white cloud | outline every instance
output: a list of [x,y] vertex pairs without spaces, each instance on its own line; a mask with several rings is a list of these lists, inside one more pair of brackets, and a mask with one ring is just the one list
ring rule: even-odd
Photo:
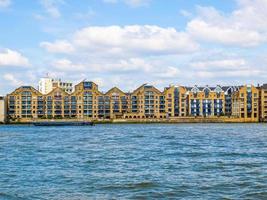
[[200,61],[195,61],[191,63],[190,62],[190,67],[192,67],[194,75],[192,75],[201,78],[206,78],[217,80],[236,78],[241,79],[243,78],[258,77],[259,75],[264,73],[264,71],[257,66],[251,68],[252,64],[250,62],[242,58],[231,58],[227,57],[229,58],[222,58],[217,60],[215,59],[208,59]]
[[250,46],[254,46],[260,44],[263,40],[261,36],[258,32],[254,31],[246,30],[241,30],[238,28],[224,27],[218,24],[219,25],[211,25],[206,22],[202,20],[197,19],[190,22],[187,27],[189,33],[195,37],[201,40],[204,40],[217,43],[216,42],[227,45]]
[[114,4],[120,2],[122,2],[132,7],[136,7],[145,6],[149,4],[151,0],[104,0],[102,1],[106,3],[110,3]]
[[181,72],[177,67],[170,66],[166,66],[168,67],[160,68],[162,69],[158,71],[160,72],[156,72],[155,75],[157,77],[165,79],[163,78],[165,78],[169,79],[167,78],[177,78],[178,80],[178,76],[182,73]]
[[103,0],[104,3],[118,3],[118,0]]
[[11,5],[11,0],[0,0],[0,8],[3,7],[1,8],[5,8]]
[[99,62],[92,62],[89,64],[88,70],[95,72],[104,72],[102,71],[109,72],[122,72],[137,71],[148,72],[152,70],[153,69],[153,65],[143,59],[139,58],[131,58],[127,59],[123,59],[116,61],[110,61],[108,62],[104,60]]
[[183,32],[179,32],[173,28],[164,28],[157,26],[143,25],[145,26],[137,25],[127,26],[122,27],[118,26],[88,27],[79,30],[74,33],[72,39],[68,40],[57,40],[54,42],[42,42],[40,45],[48,51],[55,53],[71,53],[75,50],[80,53],[100,54],[105,55],[109,54],[116,55],[123,55],[130,54],[131,56],[136,55],[157,55],[180,54],[184,54],[191,53],[198,50],[198,44],[192,40],[192,38],[187,34]]
[[39,20],[37,21],[41,21],[45,20],[45,17],[43,15],[39,14],[33,14],[34,19]]
[[186,33],[177,31],[173,28],[164,28],[156,26],[140,26],[136,25],[122,27],[118,26],[96,27],[88,27],[77,31],[71,36],[69,40],[57,40],[54,42],[43,42],[39,45],[52,53],[66,53],[65,59],[52,58],[52,61],[49,61],[53,70],[70,74],[74,71],[78,71],[81,73],[97,76],[105,76],[124,75],[129,78],[133,72],[137,76],[142,76],[159,79],[176,78],[180,75],[180,71],[174,63],[169,63],[167,57],[171,56],[175,57],[186,54],[189,54],[198,50],[198,44],[193,41]]
[[[67,76],[71,77],[87,77],[92,81],[95,76],[98,82],[106,87],[114,83],[114,77],[120,83],[132,85],[138,86],[139,83],[146,82],[151,82],[163,85],[178,81],[182,84],[197,84],[202,83],[206,84],[229,83],[233,84],[236,81],[245,83],[251,80],[266,80],[266,65],[260,65],[255,56],[258,50],[257,46],[265,43],[267,36],[267,8],[262,0],[240,0],[235,10],[229,13],[225,13],[211,7],[198,7],[196,16],[189,10],[180,10],[180,14],[188,18],[189,21],[184,31],[179,31],[172,27],[168,28],[164,27],[150,25],[108,26],[91,26],[79,29],[61,40],[42,42],[41,46],[51,53],[66,53],[65,58],[53,61],[52,70],[63,73]],[[126,1],[120,0],[102,0],[111,3],[126,3]],[[199,51],[198,40],[202,46],[202,51]],[[75,76],[73,72],[77,68],[79,73]],[[249,47],[255,47],[255,51],[250,51]],[[262,54],[265,54],[265,48],[262,48]],[[230,47],[240,47],[243,49],[232,48]],[[51,60],[55,59],[54,54]],[[190,77],[196,77],[197,79],[193,79]]]
[[266,33],[267,29],[267,11],[266,13],[267,7],[267,1],[265,0],[236,0],[239,6],[239,9],[235,10],[232,14],[231,19],[234,19],[233,23],[240,27],[241,28],[259,30],[257,31],[262,32]]
[[179,11],[180,15],[182,15],[184,17],[191,17],[192,15],[192,13],[186,10],[183,9]]
[[140,58],[130,58],[122,60],[107,61],[103,60],[98,62],[93,60],[93,61],[88,60],[88,61],[77,63],[67,59],[62,59],[56,60],[52,62],[52,66],[55,71],[59,71],[68,73],[72,73],[74,71],[79,71],[80,73],[91,74],[103,74],[101,75],[107,74],[110,76],[111,74],[115,75],[122,74],[130,78],[131,74],[135,74],[137,77],[141,75],[149,78],[153,78],[153,77],[165,79],[170,78],[177,78],[181,73],[177,67],[171,66],[159,60],[155,61],[156,60],[147,60]]
[[59,3],[60,4],[64,4],[64,0],[41,0],[41,3],[48,15],[54,18],[58,18],[61,17],[61,14],[58,8]]
[[141,6],[148,5],[148,4],[150,0],[124,0],[126,4],[127,4],[133,7],[137,7]]
[[103,72],[108,73],[112,72],[116,73],[135,72],[143,72],[148,73],[160,70],[161,72],[165,72],[164,69],[165,68],[161,69],[160,65],[140,58],[133,58],[117,60],[114,61],[110,60],[109,61],[105,60],[93,61],[95,60],[86,60],[81,63],[77,64],[77,63],[65,58],[66,59],[62,59],[56,60],[52,62],[52,66],[57,70],[66,71],[80,71],[84,72],[103,73]]
[[88,23],[89,19],[90,21],[92,17],[96,15],[96,12],[92,9],[90,8],[89,7],[87,12],[79,12],[74,14],[75,19],[80,20],[86,20]]
[[196,51],[198,49],[198,45],[185,33],[176,31],[176,29],[172,28],[164,28],[156,26],[144,25],[146,26],[136,25],[134,26],[128,26],[122,27],[118,26],[96,27],[88,27],[77,31],[74,35],[74,45],[88,50],[95,51],[106,51],[118,53],[122,53],[149,54],[182,54]]
[[25,57],[20,53],[19,52],[8,49],[4,49],[6,50],[0,51],[0,66],[28,66],[30,65],[28,59]]
[[259,75],[263,72],[257,69],[246,69],[244,70],[234,70],[224,71],[223,73],[211,71],[197,71],[195,74],[196,77],[203,78],[213,78],[219,80],[223,80],[221,79],[227,77],[228,79],[231,78],[239,78],[239,79],[243,78],[259,76]]
[[59,59],[52,63],[52,66],[56,69],[62,71],[84,71],[85,69],[85,67],[83,65],[79,64],[75,64],[71,61],[67,59]]
[[9,73],[7,73],[3,75],[3,79],[8,82],[8,84],[12,85],[13,86],[17,86],[15,87],[23,85],[23,82],[16,78],[13,74]]
[[199,70],[205,70],[212,69],[216,70],[223,69],[223,70],[228,69],[232,70],[235,69],[246,69],[248,64],[244,59],[224,59],[220,60],[212,60],[200,61],[194,62],[190,64],[191,66]]
[[238,8],[229,14],[223,13],[211,7],[198,7],[198,15],[187,24],[187,30],[191,35],[200,40],[215,43],[234,46],[245,47],[257,46],[267,41],[267,1],[259,0],[239,0]]
[[41,47],[46,49],[48,52],[55,53],[70,53],[74,51],[74,47],[67,41],[63,40],[58,40],[53,43],[48,42],[44,42],[40,43],[40,45]]

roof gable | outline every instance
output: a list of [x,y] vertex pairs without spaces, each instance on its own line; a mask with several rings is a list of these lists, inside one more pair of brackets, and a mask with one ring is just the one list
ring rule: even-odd
[[111,95],[113,93],[119,93],[121,95],[126,95],[124,92],[117,87],[114,87],[112,88],[105,93],[105,95]]
[[38,90],[31,86],[22,86],[16,89],[8,95],[17,95],[22,92],[25,91],[29,91],[37,95],[42,95]]
[[47,94],[44,96],[49,96],[56,92],[60,92],[64,94],[66,96],[71,95],[69,93],[65,92],[62,88],[58,87],[55,88]]

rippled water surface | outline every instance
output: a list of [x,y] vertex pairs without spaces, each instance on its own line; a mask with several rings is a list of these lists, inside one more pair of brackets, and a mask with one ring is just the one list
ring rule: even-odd
[[45,127],[21,126],[0,126],[0,199],[75,199],[178,199],[267,199],[267,125],[261,124],[219,124],[137,125],[97,125],[93,127]]

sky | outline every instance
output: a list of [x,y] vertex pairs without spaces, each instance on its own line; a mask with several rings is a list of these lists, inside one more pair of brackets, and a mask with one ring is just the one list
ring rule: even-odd
[[267,83],[267,0],[160,0],[26,0],[0,0],[0,94],[5,95],[21,85],[30,85],[37,87],[39,79],[47,75],[76,83],[85,80],[97,82],[101,91],[106,91],[112,87],[116,86],[127,92],[132,90],[144,83],[152,84],[161,89],[171,84],[192,86],[193,85],[225,85],[258,84]]

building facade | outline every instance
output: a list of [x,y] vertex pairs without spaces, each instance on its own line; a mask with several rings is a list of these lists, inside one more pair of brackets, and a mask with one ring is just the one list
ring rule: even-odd
[[237,117],[243,119],[250,119],[254,121],[258,121],[259,119],[259,89],[251,85],[247,85],[240,87],[238,91],[235,91],[232,97],[232,116]]
[[227,118],[247,119],[253,121],[261,120],[263,121],[267,119],[267,85],[257,88],[251,85],[223,87],[219,86],[213,87],[200,87],[170,86],[161,91],[151,85],[146,84],[142,85],[132,92],[126,93],[115,86],[105,93],[99,91],[98,85],[93,82],[87,81],[83,81],[75,86],[75,90],[71,93],[66,92],[63,88],[58,85],[46,94],[43,94],[31,86],[23,86],[18,88],[7,96],[7,102],[8,119],[12,121],[27,121],[38,119],[69,119],[92,120],[115,119],[164,119],[187,118]]
[[220,86],[216,86],[215,88],[208,87],[198,87],[196,86],[192,88],[188,88],[188,94],[189,112],[189,116],[195,116],[193,117],[201,116],[205,117],[216,116],[223,116],[225,113],[225,94],[223,90]]
[[163,93],[153,86],[151,85],[144,84],[132,92],[132,93],[128,94],[128,107],[127,111],[124,115],[125,118],[141,119],[152,118],[166,118],[165,105],[165,97]]
[[6,106],[5,97],[4,96],[0,96],[0,123],[5,123],[6,119]]
[[72,93],[73,91],[73,83],[71,82],[64,82],[60,80],[62,79],[55,79],[48,77],[43,77],[45,78],[41,78],[38,84],[38,91],[43,94],[47,94],[53,90],[54,89],[58,87],[63,89],[64,91],[68,93]]
[[8,116],[10,120],[24,119],[41,118],[43,115],[44,102],[44,98],[42,94],[37,90],[30,86],[23,86],[18,88],[10,94],[8,95],[7,96]]
[[258,87],[259,91],[259,107],[260,121],[265,122],[267,122],[267,84],[264,84],[260,87]]
[[129,95],[120,90],[119,88],[115,87],[111,89],[105,94],[105,98],[109,100],[107,104],[109,104],[110,111],[110,115],[108,116],[112,119],[121,118],[128,112],[129,112],[128,106],[130,103],[129,99]]
[[188,105],[187,92],[186,88],[182,86],[169,86],[171,87],[166,87],[164,91],[165,105],[165,111],[168,115],[168,117],[183,117],[187,116],[188,112],[188,108],[187,110]]
[[234,92],[238,91],[239,88],[236,86],[224,86],[226,87],[222,87],[222,88],[225,93],[225,116],[231,117],[232,115],[232,99]]

